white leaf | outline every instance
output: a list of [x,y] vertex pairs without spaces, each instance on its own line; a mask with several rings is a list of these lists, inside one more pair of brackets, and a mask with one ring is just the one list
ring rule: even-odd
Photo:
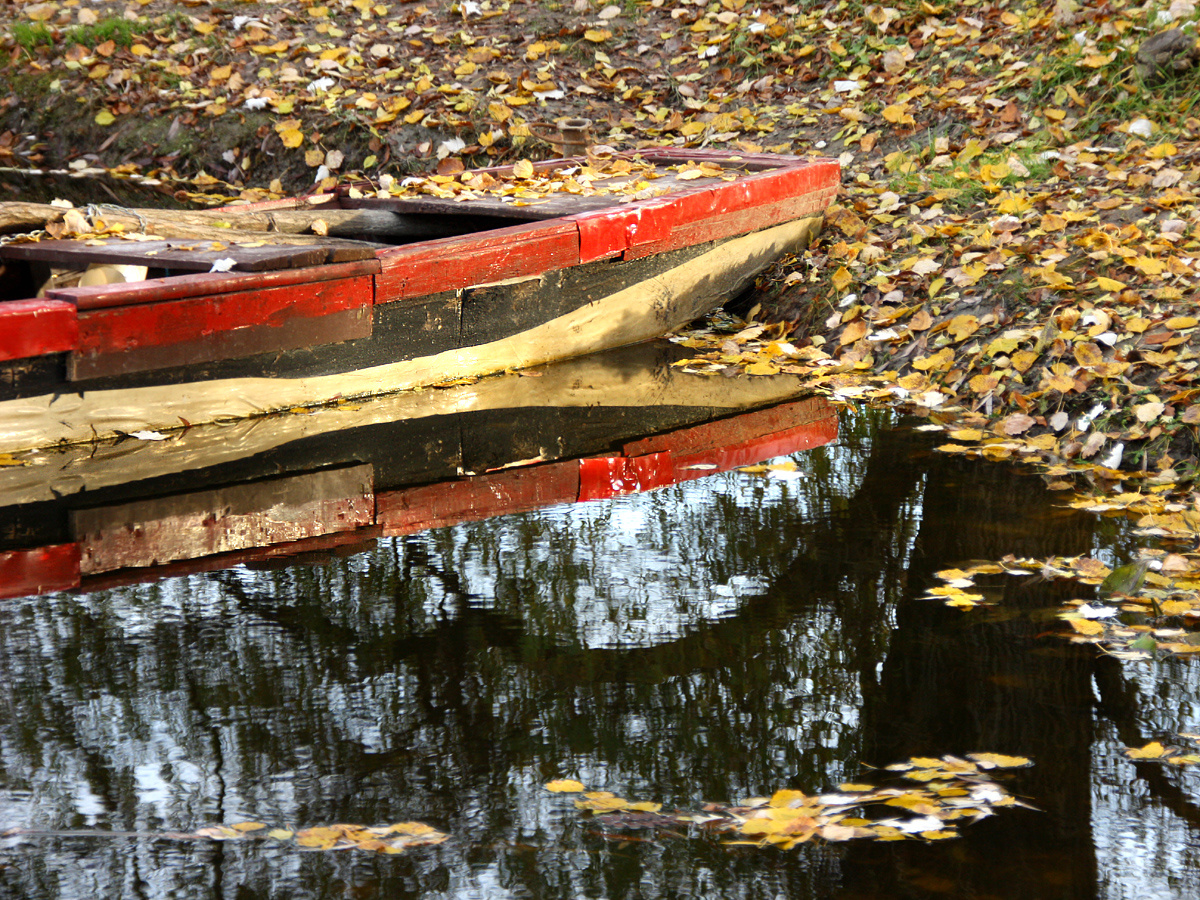
[[1142,117],[1135,120],[1129,124],[1128,129],[1129,133],[1142,137],[1147,139],[1151,137],[1154,129],[1153,123],[1147,119]]
[[168,436],[156,431],[138,431],[131,433],[130,436],[142,441],[157,441],[166,440]]
[[212,272],[230,272],[236,264],[236,260],[231,258],[223,258],[214,261],[209,271]]

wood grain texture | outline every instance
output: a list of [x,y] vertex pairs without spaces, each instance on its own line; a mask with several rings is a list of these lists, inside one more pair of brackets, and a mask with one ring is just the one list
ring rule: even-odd
[[[244,377],[90,390],[79,394],[61,392],[0,403],[0,418],[6,426],[0,437],[0,451],[40,446],[59,441],[85,441],[120,432],[179,427],[181,419],[194,424],[247,416],[344,397],[360,397],[482,375],[579,356],[656,337],[699,316],[747,284],[763,267],[783,253],[804,246],[813,223],[799,220],[717,244],[644,280],[597,297],[569,312],[521,332],[491,341],[373,366],[308,377],[277,378]],[[153,304],[141,308],[151,310],[171,304]],[[615,262],[601,264],[620,267],[632,263]]]

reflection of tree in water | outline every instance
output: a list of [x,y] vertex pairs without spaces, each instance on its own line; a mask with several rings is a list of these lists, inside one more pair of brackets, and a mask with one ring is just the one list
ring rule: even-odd
[[[678,569],[667,574],[693,624],[670,638],[620,648],[582,642],[580,622],[593,612],[613,521],[600,512],[572,531],[544,514],[514,517],[384,543],[369,555],[309,568],[228,572],[84,598],[57,597],[7,609],[0,633],[0,777],[6,790],[34,789],[48,825],[79,825],[78,784],[96,796],[97,824],[119,828],[183,828],[246,817],[301,824],[425,819],[462,839],[406,860],[272,856],[244,847],[110,851],[97,868],[113,879],[141,878],[172,858],[174,873],[140,892],[146,896],[240,896],[286,896],[293,877],[319,895],[342,895],[338,883],[396,896],[478,892],[487,882],[533,896],[833,896],[903,896],[1038,895],[1053,861],[1065,896],[1089,896],[1096,890],[1089,835],[1090,651],[1039,642],[1030,619],[970,615],[916,600],[935,570],[968,558],[1081,552],[1090,546],[1086,520],[1052,518],[1050,500],[1004,469],[924,456],[927,441],[907,431],[868,432],[862,420],[849,420],[839,449],[804,455],[812,477],[789,485],[788,503],[725,493],[684,507],[669,491],[645,520],[650,551],[666,546]],[[644,798],[686,803],[763,793],[785,786],[819,790],[858,772],[857,762],[883,763],[910,755],[973,750],[1031,754],[1039,763],[1018,782],[1048,813],[1012,813],[966,829],[966,839],[944,845],[813,847],[789,854],[732,851],[681,840],[616,847],[585,836],[586,825],[538,786],[563,773]],[[706,619],[689,597],[740,578],[753,586],[726,615]],[[1011,579],[1005,586],[1008,605],[1039,609],[1066,597],[1061,588]],[[26,887],[53,870],[25,855],[17,871]],[[50,886],[28,896],[59,896]]]

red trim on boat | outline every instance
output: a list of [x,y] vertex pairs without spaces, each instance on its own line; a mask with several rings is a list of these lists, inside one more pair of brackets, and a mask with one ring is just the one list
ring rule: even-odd
[[562,219],[523,224],[481,233],[444,238],[380,251],[379,258],[383,268],[377,283],[377,303],[385,303],[516,278],[535,277],[549,271],[574,267],[580,260],[578,231],[573,216]]
[[81,310],[88,310],[225,294],[255,290],[337,280],[380,273],[381,265],[377,259],[366,260],[301,268],[248,273],[200,273],[145,280],[140,282],[121,283],[84,287],[54,289],[47,292],[48,297],[72,302]]
[[[80,337],[68,373],[73,380],[216,360],[314,345],[322,341],[310,329],[294,327],[304,320],[322,320],[351,310],[365,313],[350,323],[334,322],[325,342],[369,335],[375,291],[374,278],[367,274],[327,281],[312,281],[298,284],[129,306],[90,309],[79,315]],[[160,354],[136,352],[165,347],[175,348],[167,360]]]
[[79,332],[76,311],[72,304],[56,300],[36,299],[9,301],[0,304],[0,360],[19,359],[72,350],[77,345]]

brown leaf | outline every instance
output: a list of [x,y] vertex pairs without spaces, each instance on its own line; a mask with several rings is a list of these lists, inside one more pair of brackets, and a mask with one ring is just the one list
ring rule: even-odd
[[1022,434],[1035,424],[1035,419],[1024,413],[1014,413],[1002,421],[1003,433],[1010,435],[1017,435]]

